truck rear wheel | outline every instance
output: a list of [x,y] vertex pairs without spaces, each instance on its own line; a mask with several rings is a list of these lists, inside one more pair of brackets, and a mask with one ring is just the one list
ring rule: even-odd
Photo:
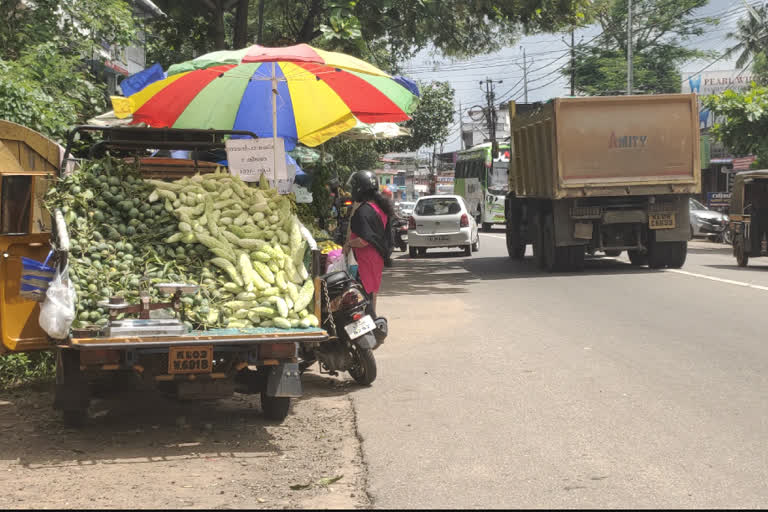
[[534,231],[533,242],[533,249],[534,259],[538,268],[543,269],[545,268],[544,245],[542,219],[540,215],[535,215],[533,219],[533,227]]
[[542,254],[543,252],[544,267],[549,273],[558,270],[560,255],[558,249],[555,244],[554,225],[552,215],[546,215],[544,219],[542,233],[541,237],[543,249]]
[[667,264],[668,268],[679,269],[684,265],[687,255],[687,242],[667,242],[668,246],[668,257]]
[[684,265],[687,255],[687,242],[659,242],[653,240],[649,241],[648,256],[648,264],[650,268],[657,269],[668,267],[669,268],[680,268]]
[[741,267],[747,267],[749,259],[749,255],[746,253],[744,240],[742,236],[738,236],[734,242],[734,253],[736,257],[738,266]]
[[513,214],[507,219],[506,230],[506,242],[508,254],[510,258],[518,260],[523,259],[525,254],[526,246],[525,242],[521,239],[521,235],[519,222],[519,218]]
[[643,253],[638,250],[629,250],[628,254],[630,262],[633,266],[640,266],[648,264],[648,257],[647,253]]

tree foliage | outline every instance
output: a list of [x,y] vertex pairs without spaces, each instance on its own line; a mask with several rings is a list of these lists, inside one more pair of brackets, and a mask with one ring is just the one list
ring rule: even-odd
[[112,44],[123,46],[129,45],[137,32],[130,5],[122,0],[38,0],[31,2],[8,0],[0,4],[0,117],[25,125],[54,138],[62,139],[71,126],[105,109],[104,87],[86,61],[100,60],[97,48]]
[[[583,21],[591,0],[295,0],[250,0],[247,6],[239,0],[158,0],[156,4],[169,14],[169,20],[156,20],[156,24],[173,25],[173,29],[166,28],[163,32],[171,32],[176,43],[187,36],[199,40],[200,23],[190,21],[201,18],[207,21],[203,48],[196,48],[200,53],[239,46],[243,41],[256,42],[259,29],[259,3],[264,1],[261,44],[272,46],[306,43],[368,57],[375,53],[369,45],[383,45],[394,60],[402,60],[429,46],[447,55],[460,57],[493,51],[513,42],[523,32],[554,31]],[[162,47],[162,38],[152,47],[156,50]]]
[[[706,53],[685,47],[684,42],[692,37],[703,34],[707,27],[716,23],[715,19],[697,16],[696,11],[707,4],[709,0],[633,0],[633,91],[645,93],[662,93],[681,92],[681,79],[678,69],[682,63],[696,57],[704,57]],[[620,94],[626,90],[628,0],[597,0],[592,15],[603,31],[596,39],[576,46],[574,63],[575,87],[579,92],[590,95]],[[567,66],[562,72],[566,75],[571,75],[571,67]]]
[[753,84],[749,90],[740,92],[729,90],[717,95],[708,96],[704,98],[704,105],[714,114],[716,119],[723,119],[713,127],[713,132],[734,155],[758,155],[758,162],[762,165],[768,164],[768,87]]
[[755,58],[757,54],[764,52],[768,44],[768,10],[763,6],[755,8],[749,7],[746,16],[737,22],[737,32],[729,32],[726,37],[730,39],[736,39],[737,43],[726,51],[724,57],[729,58],[737,54],[736,68],[745,68]]
[[412,119],[403,125],[411,131],[411,136],[396,138],[379,145],[382,150],[396,152],[415,151],[424,146],[432,146],[444,142],[449,135],[455,109],[454,102],[454,91],[448,82],[433,82],[429,83],[420,83],[421,98],[418,107],[412,115]]

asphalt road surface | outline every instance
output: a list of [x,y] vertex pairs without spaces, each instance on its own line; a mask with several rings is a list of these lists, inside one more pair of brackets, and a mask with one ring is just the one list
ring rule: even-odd
[[453,507],[765,507],[768,503],[768,260],[754,259],[747,269],[739,269],[725,246],[704,242],[692,242],[687,262],[681,271],[655,271],[630,266],[625,257],[589,259],[584,273],[550,275],[538,271],[529,256],[523,263],[507,259],[503,232],[481,235],[481,250],[469,258],[456,251],[430,251],[424,259],[400,255],[386,276],[378,310],[390,319],[390,339],[376,352],[380,376],[373,386],[353,393],[371,498],[381,508]]

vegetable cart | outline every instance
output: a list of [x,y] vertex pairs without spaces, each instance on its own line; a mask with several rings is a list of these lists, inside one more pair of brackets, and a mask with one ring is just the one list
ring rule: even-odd
[[[48,193],[45,201],[55,220],[52,235],[57,269],[66,274],[77,294],[77,311],[70,337],[55,341],[57,350],[55,407],[63,411],[66,422],[79,423],[85,419],[93,388],[120,386],[160,390],[181,399],[214,399],[237,393],[259,393],[266,418],[280,421],[288,414],[290,399],[303,393],[297,359],[298,343],[323,344],[328,338],[319,321],[318,264],[312,265],[312,276],[306,268],[311,237],[296,219],[290,200],[265,185],[249,186],[198,156],[223,151],[226,136],[255,137],[251,132],[81,126],[71,131],[62,168],[76,139],[94,137],[87,162],[73,174],[60,173],[60,179]],[[148,155],[149,150],[191,150],[190,161]]]

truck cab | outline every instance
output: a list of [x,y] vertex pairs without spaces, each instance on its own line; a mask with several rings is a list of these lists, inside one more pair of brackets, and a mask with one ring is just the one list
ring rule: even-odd
[[33,130],[8,121],[0,120],[0,331],[2,338],[0,345],[0,353],[41,350],[50,348],[46,335],[38,324],[39,302],[23,297],[21,293],[22,273],[22,257],[43,262],[50,251],[51,218],[44,205],[44,198],[50,184],[58,169],[62,151],[61,146]]

